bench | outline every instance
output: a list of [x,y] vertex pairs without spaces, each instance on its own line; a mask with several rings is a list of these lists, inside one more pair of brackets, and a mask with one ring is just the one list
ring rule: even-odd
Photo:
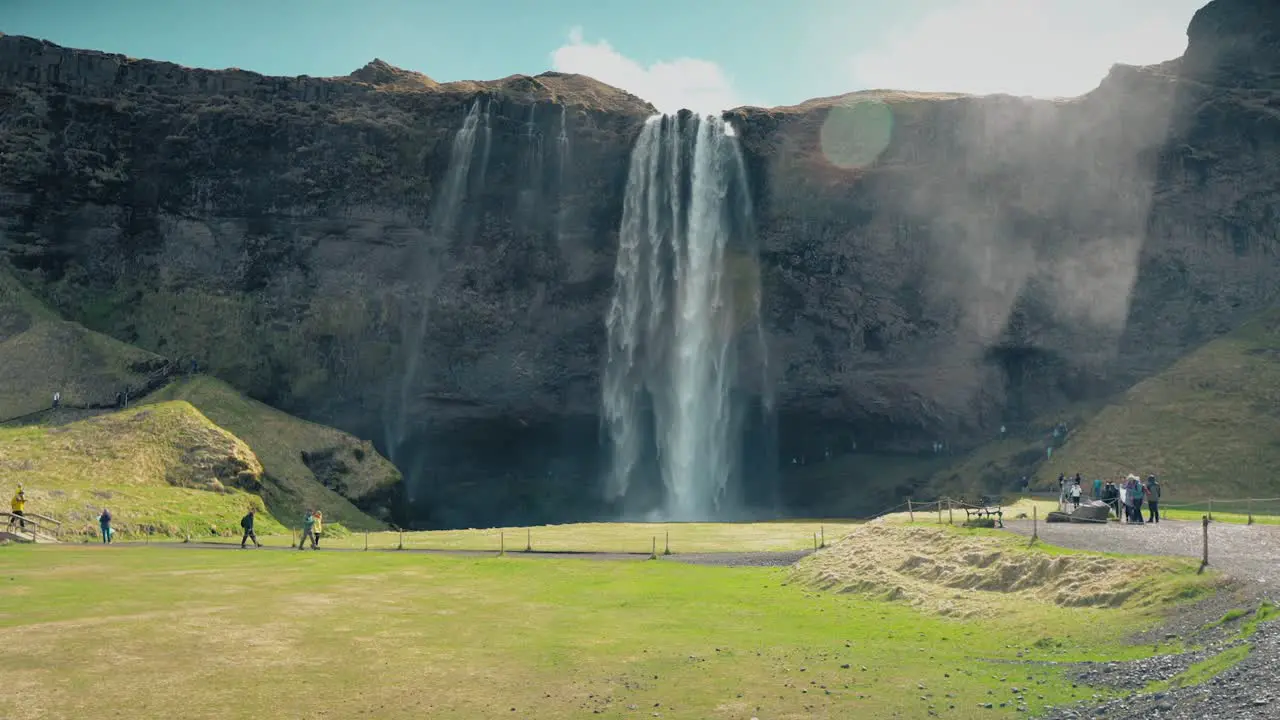
[[971,505],[961,500],[961,506],[966,514],[966,521],[976,518],[995,518],[998,526],[1003,528],[1003,510],[1000,506],[991,504],[985,496],[978,505]]

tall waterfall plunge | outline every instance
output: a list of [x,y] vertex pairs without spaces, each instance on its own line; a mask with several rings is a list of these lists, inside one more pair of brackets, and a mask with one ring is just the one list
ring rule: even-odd
[[685,115],[653,117],[646,123],[633,150],[625,196],[615,276],[615,293],[607,318],[608,349],[603,384],[603,415],[612,446],[612,464],[605,488],[606,497],[634,513],[637,503],[672,520],[717,519],[737,509],[741,501],[743,424],[750,402],[759,400],[767,385],[761,375],[751,378],[750,365],[764,369],[763,334],[759,318],[759,274],[751,225],[751,208],[743,160],[731,128],[720,118]]

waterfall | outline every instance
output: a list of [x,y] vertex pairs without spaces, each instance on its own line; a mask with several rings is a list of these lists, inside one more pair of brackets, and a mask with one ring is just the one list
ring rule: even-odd
[[521,142],[522,146],[520,168],[520,180],[517,190],[516,218],[518,226],[527,227],[532,224],[537,216],[536,211],[541,200],[543,187],[543,136],[536,124],[536,104],[530,106]]
[[743,162],[732,128],[719,118],[686,115],[652,117],[644,126],[631,156],[615,272],[615,292],[607,317],[608,350],[602,390],[603,419],[612,444],[612,468],[604,486],[607,499],[623,501],[637,488],[660,478],[661,514],[670,519],[686,520],[722,517],[733,508],[740,472],[742,406],[738,358],[748,342],[760,337],[758,274],[739,272],[732,263],[756,269],[754,252],[748,252],[751,212]]
[[414,263],[414,275],[418,283],[420,302],[416,322],[408,326],[403,344],[404,372],[400,379],[398,394],[389,405],[394,408],[385,421],[388,450],[394,463],[399,463],[400,448],[407,437],[411,394],[418,377],[429,315],[429,305],[440,278],[440,269],[436,253],[443,250],[456,231],[463,203],[466,197],[477,130],[483,121],[487,126],[487,112],[482,114],[478,98],[472,105],[453,141],[446,175],[434,200],[429,217],[432,238],[430,247],[422,248]]

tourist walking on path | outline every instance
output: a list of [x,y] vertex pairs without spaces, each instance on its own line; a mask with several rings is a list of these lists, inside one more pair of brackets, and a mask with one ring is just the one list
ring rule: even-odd
[[1148,523],[1158,523],[1160,520],[1159,507],[1161,492],[1161,487],[1154,475],[1150,475],[1147,480],[1146,489],[1146,494],[1149,511]]
[[322,512],[319,510],[315,510],[313,514],[314,521],[312,531],[312,549],[317,549],[322,531]]
[[8,526],[12,527],[16,521],[19,525],[20,529],[25,530],[25,510],[26,498],[23,485],[19,484],[15,493],[11,501],[11,515],[17,517],[10,517]]
[[1093,481],[1093,486],[1092,499],[1097,500],[1102,499],[1102,495],[1103,481],[1099,478],[1095,478]]
[[53,395],[52,404],[52,409],[57,409],[60,405],[61,396],[59,391],[55,391]]
[[302,536],[297,550],[303,550],[308,540],[314,541],[314,532],[315,518],[314,511],[308,510],[304,518]]
[[1082,489],[1079,477],[1077,477],[1073,482],[1070,488],[1070,496],[1073,508],[1078,509],[1081,503]]
[[112,517],[109,509],[103,508],[102,512],[98,518],[100,527],[101,536],[103,544],[108,544],[112,542],[113,536],[113,530],[111,525]]
[[244,549],[248,540],[252,539],[256,547],[261,548],[254,529],[254,524],[256,509],[251,507],[248,512],[242,519],[240,523],[243,530],[241,548]]

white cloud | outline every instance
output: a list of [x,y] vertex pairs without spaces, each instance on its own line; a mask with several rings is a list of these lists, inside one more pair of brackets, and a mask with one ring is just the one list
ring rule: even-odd
[[574,28],[569,35],[568,42],[551,53],[553,70],[562,72],[582,74],[627,91],[650,102],[662,113],[688,109],[701,113],[715,113],[741,105],[730,79],[718,64],[707,60],[686,57],[656,62],[647,66],[623,55],[604,40],[592,43],[585,40],[581,28]]
[[981,94],[1000,93],[1046,97],[1079,95],[1094,89],[1114,63],[1151,64],[1175,58],[1186,49],[1186,27],[1193,13],[1208,0],[943,0],[899,32],[888,32],[881,43],[853,57],[850,66],[857,87],[930,91],[951,91]]

